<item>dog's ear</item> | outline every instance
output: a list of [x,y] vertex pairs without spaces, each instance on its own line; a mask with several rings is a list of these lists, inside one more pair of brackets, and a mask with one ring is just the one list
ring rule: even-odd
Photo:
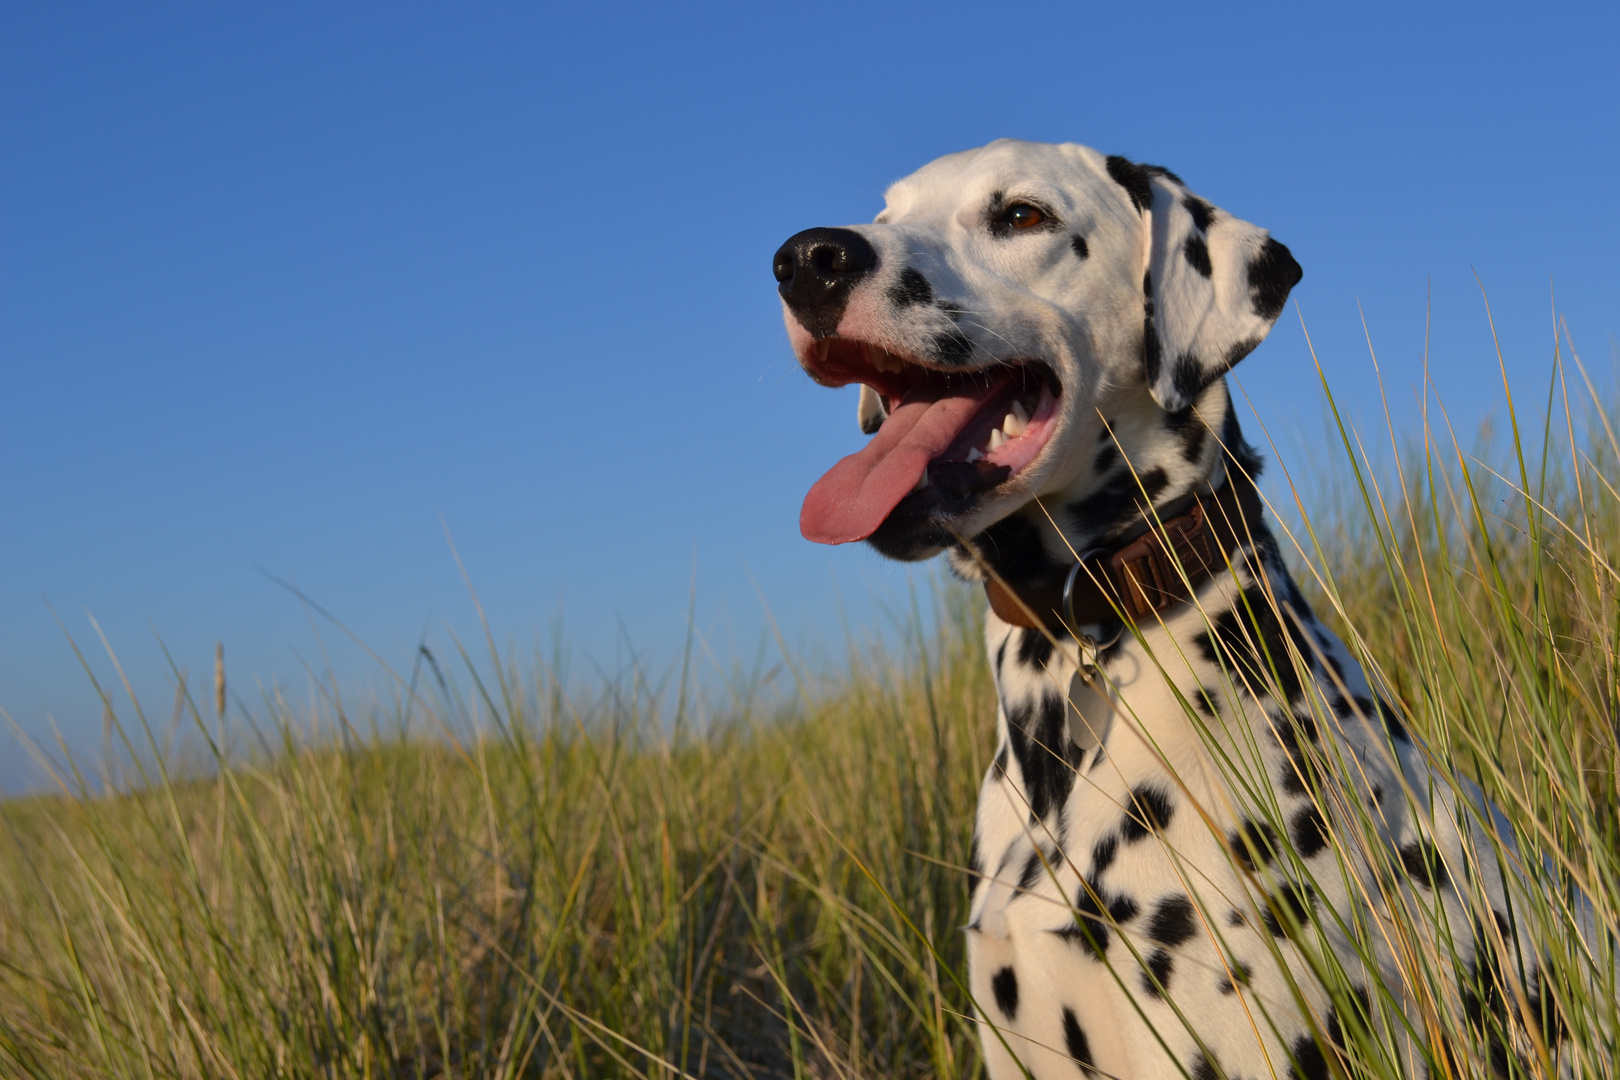
[[861,384],[857,415],[860,428],[864,434],[871,435],[877,432],[886,418],[888,410],[882,396],[868,386]]
[[1302,270],[1287,248],[1263,229],[1229,215],[1188,191],[1175,175],[1155,166],[1137,166],[1120,159],[1109,159],[1109,170],[1126,186],[1143,215],[1148,251],[1143,285],[1145,310],[1143,358],[1145,380],[1156,401],[1167,411],[1180,411],[1197,398],[1198,394],[1261,343],[1283,308],[1290,290],[1302,278]]

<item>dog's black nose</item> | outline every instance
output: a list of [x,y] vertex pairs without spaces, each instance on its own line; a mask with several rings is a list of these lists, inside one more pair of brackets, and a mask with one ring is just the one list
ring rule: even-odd
[[816,339],[835,333],[852,288],[877,266],[877,253],[859,233],[843,228],[812,228],[796,234],[779,248],[773,260],[773,270],[781,295],[800,322]]

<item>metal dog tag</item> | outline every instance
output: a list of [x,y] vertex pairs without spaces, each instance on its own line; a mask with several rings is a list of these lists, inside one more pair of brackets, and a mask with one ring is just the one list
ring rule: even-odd
[[1088,682],[1077,673],[1071,680],[1068,693],[1067,718],[1070,738],[1083,753],[1089,753],[1105,742],[1113,719],[1114,707],[1111,699],[1097,688],[1094,681]]

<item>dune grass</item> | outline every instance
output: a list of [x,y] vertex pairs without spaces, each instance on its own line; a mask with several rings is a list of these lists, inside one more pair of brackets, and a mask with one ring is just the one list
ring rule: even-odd
[[[979,1067],[963,974],[964,875],[973,803],[992,749],[994,698],[980,643],[981,601],[962,586],[940,585],[935,623],[907,622],[896,647],[851,646],[846,667],[822,674],[792,667],[795,692],[779,702],[745,682],[730,697],[698,694],[683,667],[670,687],[632,676],[589,692],[568,688],[545,659],[483,653],[447,661],[424,654],[390,700],[351,715],[335,697],[301,710],[274,696],[251,707],[199,699],[181,680],[174,707],[211,768],[180,768],[137,705],[105,688],[109,711],[128,740],[124,782],[106,794],[68,770],[60,791],[0,805],[0,1074],[44,1077],[967,1077]],[[1342,631],[1441,762],[1475,778],[1518,830],[1526,872],[1548,900],[1520,912],[1559,974],[1556,997],[1571,1038],[1562,1063],[1580,1076],[1611,1076],[1616,1015],[1612,943],[1620,906],[1620,574],[1620,449],[1602,398],[1562,356],[1543,410],[1518,408],[1509,436],[1465,452],[1439,413],[1375,464],[1347,427],[1341,457],[1283,490],[1316,494],[1281,507],[1312,604]],[[1436,990],[1425,1010],[1436,1076],[1490,1076],[1481,1019]],[[1378,1022],[1347,1032],[1335,1075],[1400,1076]],[[1412,986],[1446,984],[1448,958],[1430,947],[1409,956]],[[1583,943],[1565,898],[1576,885],[1593,899],[1600,941]],[[1550,1075],[1560,1063],[1532,1052],[1524,1075]],[[1511,962],[1499,994],[1516,1002]]]

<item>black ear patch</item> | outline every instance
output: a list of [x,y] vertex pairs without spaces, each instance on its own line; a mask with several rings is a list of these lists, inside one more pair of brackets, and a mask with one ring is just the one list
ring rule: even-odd
[[1201,232],[1207,234],[1214,219],[1215,213],[1215,208],[1205,200],[1189,193],[1183,198],[1183,206],[1191,216],[1194,226]]
[[1144,211],[1150,207],[1152,201],[1151,184],[1151,175],[1148,168],[1138,165],[1119,155],[1109,155],[1106,160],[1106,166],[1110,177],[1125,189],[1138,212]]
[[1256,313],[1268,322],[1273,321],[1280,315],[1290,291],[1302,278],[1303,271],[1286,246],[1268,236],[1259,254],[1248,266],[1248,279]]
[[1166,179],[1179,186],[1186,187],[1185,183],[1177,174],[1162,166],[1147,164],[1141,166],[1148,174]]
[[1075,254],[1079,259],[1084,260],[1089,257],[1089,249],[1085,238],[1080,235],[1076,234],[1071,237],[1071,247]]
[[1207,279],[1212,277],[1212,265],[1207,243],[1203,236],[1194,234],[1188,236],[1184,246],[1184,254],[1189,264],[1201,275]]

